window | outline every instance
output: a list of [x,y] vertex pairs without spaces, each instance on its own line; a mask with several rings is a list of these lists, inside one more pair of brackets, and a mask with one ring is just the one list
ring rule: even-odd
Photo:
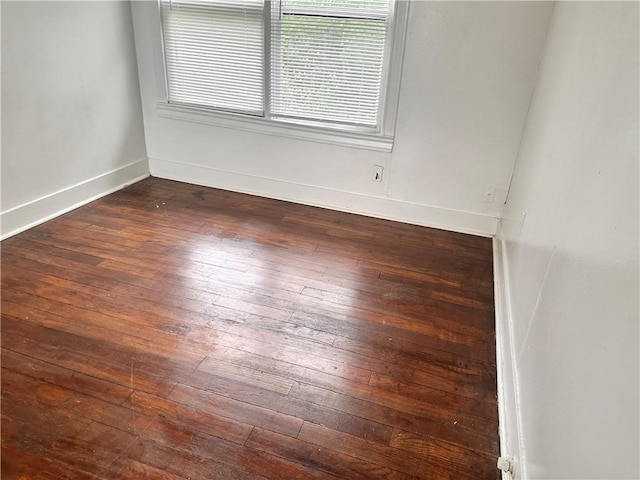
[[168,105],[188,107],[249,119],[367,136],[392,137],[399,82],[399,67],[406,14],[405,2],[384,0],[160,0]]
[[168,97],[170,103],[202,106],[227,111],[256,115],[264,115],[264,39],[263,0],[170,0],[163,2],[162,18]]

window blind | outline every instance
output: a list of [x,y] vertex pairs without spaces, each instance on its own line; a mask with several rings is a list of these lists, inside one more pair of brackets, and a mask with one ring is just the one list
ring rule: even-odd
[[202,107],[306,125],[318,125],[346,131],[378,134],[384,130],[382,109],[393,31],[395,0],[160,0],[168,99],[169,103]]
[[389,28],[391,6],[389,0],[280,0],[272,3],[271,21],[271,113],[273,117],[329,122],[372,128],[379,128],[381,95],[385,64],[385,50]]
[[165,63],[169,103],[204,106],[228,111],[262,116],[264,108],[264,0],[161,0]]

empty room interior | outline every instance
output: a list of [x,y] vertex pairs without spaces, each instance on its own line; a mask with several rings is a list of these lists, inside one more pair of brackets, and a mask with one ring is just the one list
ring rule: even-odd
[[3,479],[495,479],[640,479],[639,68],[639,2],[632,1],[212,0],[84,1],[1,1],[1,475]]

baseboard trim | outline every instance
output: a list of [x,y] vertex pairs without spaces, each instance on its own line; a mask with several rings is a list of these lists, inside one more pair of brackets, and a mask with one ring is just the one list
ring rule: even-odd
[[52,193],[0,213],[0,239],[5,239],[56,217],[143,179],[149,176],[148,162],[145,158]]
[[519,394],[519,387],[513,330],[513,319],[511,305],[510,285],[507,253],[501,226],[499,223],[493,243],[494,285],[495,310],[497,383],[498,397],[498,408],[500,443],[500,455],[509,459],[513,466],[512,474],[503,472],[502,480],[521,480],[526,478],[525,465],[525,454],[522,442],[522,433]]
[[498,222],[496,218],[469,212],[459,211],[342,191],[268,178],[225,171],[197,165],[169,161],[156,158],[149,158],[151,176],[167,179],[292,202],[362,215],[480,236],[491,237],[495,234]]

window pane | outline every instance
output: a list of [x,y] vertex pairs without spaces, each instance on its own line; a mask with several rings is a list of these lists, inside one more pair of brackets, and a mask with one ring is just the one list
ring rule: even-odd
[[272,101],[271,110],[274,116],[325,121],[372,127],[378,126],[378,111],[382,78],[387,27],[386,18],[376,19],[336,17],[313,14],[287,14],[284,9],[299,4],[308,8],[315,7],[325,8],[333,3],[343,6],[362,6],[366,3],[379,4],[388,2],[356,2],[348,0],[323,0],[304,2],[290,0],[282,4],[283,12],[272,28]]
[[263,2],[258,0],[231,1],[211,0],[173,0],[163,2],[162,9],[166,67],[170,102],[212,107],[231,111],[255,114],[263,114],[264,33],[263,26]]

